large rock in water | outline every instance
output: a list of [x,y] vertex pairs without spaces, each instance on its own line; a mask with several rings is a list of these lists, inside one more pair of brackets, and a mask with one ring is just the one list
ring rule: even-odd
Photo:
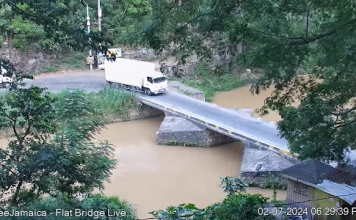
[[257,172],[255,171],[264,172],[273,172],[273,171],[277,172],[287,168],[296,164],[298,161],[291,158],[290,159],[279,154],[275,152],[265,149],[260,149],[245,147],[243,160],[241,166],[241,172]]
[[159,129],[156,134],[156,138],[157,144],[168,145],[192,146],[205,147],[209,147],[227,143],[236,142],[234,139],[218,133],[209,129],[203,125],[197,124],[192,122],[187,119],[180,117],[170,116],[166,116]]
[[285,156],[269,150],[261,148],[260,149],[256,148],[248,147],[245,146],[243,159],[242,161],[240,173],[240,178],[247,182],[252,182],[256,183],[265,181],[265,175],[271,174],[272,175],[279,175],[279,172],[294,165],[298,163],[297,159]]

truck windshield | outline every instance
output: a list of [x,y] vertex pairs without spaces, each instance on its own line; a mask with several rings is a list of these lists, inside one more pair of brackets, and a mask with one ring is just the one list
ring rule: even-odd
[[154,79],[154,83],[160,83],[165,81],[167,79],[164,77],[159,77]]

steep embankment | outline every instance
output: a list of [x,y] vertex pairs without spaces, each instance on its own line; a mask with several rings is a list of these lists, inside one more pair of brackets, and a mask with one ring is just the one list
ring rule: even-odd
[[[88,51],[82,52],[66,52],[54,54],[55,53],[50,54],[38,51],[33,51],[25,52],[15,48],[10,48],[6,47],[4,48],[0,48],[0,59],[6,59],[13,63],[17,69],[29,74],[50,73],[74,70],[83,70],[88,68],[85,64],[85,57],[88,56]],[[132,59],[145,60],[153,60],[157,58],[153,50],[149,49],[141,48],[128,48],[122,47],[123,51],[123,57]]]

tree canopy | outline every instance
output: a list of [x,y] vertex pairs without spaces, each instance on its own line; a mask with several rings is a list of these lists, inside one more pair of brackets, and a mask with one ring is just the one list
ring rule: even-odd
[[24,50],[37,49],[50,52],[60,52],[64,50],[82,50],[89,46],[87,24],[86,3],[88,3],[91,26],[91,31],[90,36],[92,40],[90,44],[93,49],[98,49],[98,43],[107,46],[117,44],[125,45],[130,44],[137,44],[140,37],[140,32],[151,20],[152,8],[149,0],[133,0],[125,1],[103,0],[101,2],[103,16],[102,27],[102,31],[99,32],[97,20],[98,9],[97,0],[91,0],[84,1],[74,0],[55,0],[43,1],[27,0],[23,1],[11,0],[2,0],[0,3],[0,41],[9,41],[15,46]]
[[80,91],[64,93],[55,99],[42,88],[32,87],[27,89],[17,88],[0,98],[0,128],[11,127],[16,139],[9,142],[7,149],[0,149],[0,181],[1,197],[5,207],[9,205],[14,206],[25,205],[29,202],[40,198],[44,195],[50,195],[54,197],[60,194],[66,194],[71,198],[81,193],[91,192],[95,188],[102,188],[103,182],[107,180],[116,164],[116,160],[111,159],[113,149],[108,142],[94,143],[91,136],[98,132],[103,125],[100,119],[95,116],[96,107]]
[[[260,114],[266,114],[271,110],[279,111],[283,120],[277,123],[282,136],[289,141],[291,151],[298,154],[301,159],[314,158],[325,160],[344,160],[345,150],[356,148],[356,141],[353,135],[356,125],[355,79],[356,13],[356,3],[350,0],[330,1],[242,0],[183,0],[134,0],[124,1],[102,0],[104,17],[103,32],[99,33],[92,18],[92,31],[93,47],[99,42],[145,45],[157,50],[168,50],[183,60],[193,53],[208,61],[221,52],[230,54],[224,65],[236,65],[259,71],[263,76],[250,90],[256,94],[270,87],[274,87],[275,91],[260,110]],[[12,86],[9,94],[0,99],[0,127],[12,127],[16,140],[10,142],[8,148],[0,150],[1,169],[0,174],[0,188],[8,195],[3,202],[7,205],[20,206],[31,201],[39,201],[38,207],[43,205],[40,197],[47,194],[54,198],[58,195],[65,195],[79,207],[85,207],[74,195],[89,192],[94,188],[101,187],[116,163],[110,157],[113,148],[107,143],[93,143],[91,138],[103,125],[96,117],[94,104],[79,92],[68,93],[63,97],[54,98],[43,89],[36,87],[25,89],[18,88],[16,81]],[[80,50],[88,46],[85,5],[75,0],[50,0],[46,1],[28,0],[0,0],[0,30],[10,39],[16,34],[15,44],[25,46],[28,39],[40,39],[45,47],[55,45],[51,50],[62,47]],[[259,195],[244,194],[243,185],[240,181],[237,188],[224,190],[230,194],[223,202],[204,209],[198,209],[192,205],[169,208],[167,212],[163,211],[154,212],[153,215],[175,219],[180,211],[188,211],[220,219],[257,219],[256,208],[265,204],[267,199]],[[18,80],[25,77],[15,70],[9,62],[2,60],[0,64],[6,68],[9,74],[15,73]],[[118,205],[115,201],[109,202],[100,197],[94,197],[95,204]],[[95,18],[97,1],[89,0],[91,17]],[[291,105],[296,101],[301,102],[295,107]],[[224,186],[231,186],[226,181]]]
[[[153,9],[153,22],[144,32],[144,43],[156,49],[167,49],[172,48],[171,41],[175,44],[174,50],[179,51],[182,56],[194,52],[204,58],[209,59],[213,55],[212,51],[227,47],[232,53],[231,62],[247,68],[259,70],[263,76],[251,89],[256,95],[262,90],[271,87],[275,87],[275,92],[265,101],[265,105],[260,110],[261,114],[267,114],[271,109],[279,112],[283,120],[278,123],[281,135],[289,141],[291,151],[298,154],[302,159],[309,158],[314,158],[326,160],[340,160],[344,158],[346,149],[356,149],[356,143],[353,133],[356,127],[355,78],[354,70],[356,66],[355,59],[356,2],[350,0],[342,1],[333,0],[329,1],[291,1],[269,0],[235,1],[231,0],[217,1],[205,1],[189,0],[187,1],[152,1]],[[237,53],[237,47],[240,43],[246,47],[242,54]],[[296,100],[301,104],[294,108],[290,105]]]

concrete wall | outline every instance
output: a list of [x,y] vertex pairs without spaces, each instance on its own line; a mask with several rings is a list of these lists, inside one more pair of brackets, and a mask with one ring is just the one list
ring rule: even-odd
[[206,126],[195,123],[185,118],[177,116],[169,116],[167,114],[159,129],[156,133],[156,140],[157,144],[168,145],[187,146],[206,147],[210,147],[227,143],[230,143],[235,141],[234,139],[224,135],[218,133],[207,128]]
[[155,117],[164,115],[164,112],[155,108],[152,107],[145,104],[142,104],[141,106],[135,109],[132,109],[120,118],[113,120],[113,122],[119,122],[124,121],[137,120]]

